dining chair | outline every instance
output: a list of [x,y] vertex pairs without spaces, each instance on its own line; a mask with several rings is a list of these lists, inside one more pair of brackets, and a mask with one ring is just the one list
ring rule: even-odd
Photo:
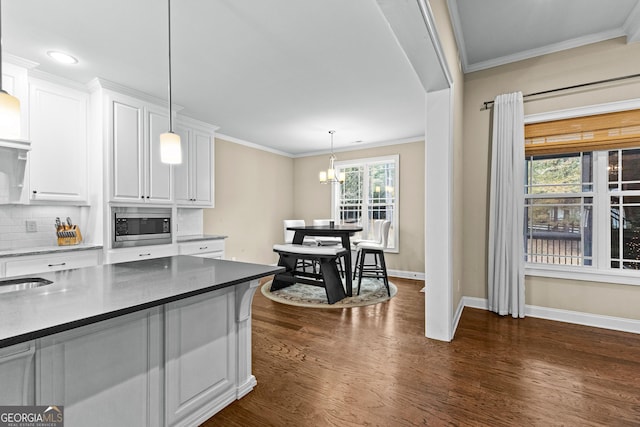
[[[283,220],[284,230],[284,241],[286,244],[290,244],[293,242],[295,231],[286,229],[289,227],[303,227],[306,225],[305,220],[299,220]],[[303,241],[303,244],[308,245],[317,245],[316,239],[306,235]]]
[[[353,280],[358,277],[358,285],[357,294],[359,295],[361,287],[361,282],[363,277],[370,277],[378,279],[383,279],[389,297],[390,295],[390,290],[384,254],[384,250],[388,245],[388,238],[391,222],[389,221],[382,221],[380,233],[381,239],[380,243],[362,242],[356,245],[357,255],[356,253],[355,269],[353,275]],[[367,264],[365,262],[366,257],[369,253],[373,255],[373,263]]]
[[369,243],[381,243],[381,229],[382,223],[386,220],[378,219],[373,221],[373,239],[351,239],[352,247],[356,248],[357,244],[366,242]]
[[[335,246],[342,247],[342,240],[340,237],[324,236],[320,236],[315,238],[319,246]],[[333,219],[314,219],[311,225],[318,226],[328,226]],[[336,261],[340,275],[343,276],[345,275],[344,267],[342,263],[342,257],[338,257]]]
[[[283,220],[284,232],[284,240],[285,244],[292,244],[294,239],[295,231],[291,230],[288,230],[288,227],[303,227],[306,225],[304,220],[293,220]],[[297,267],[304,271],[308,268],[315,272],[318,267],[313,260],[307,260],[300,258],[298,261]],[[303,241],[303,245],[312,246],[316,246],[317,243],[313,237],[305,236]]]
[[[325,236],[321,236],[315,238],[319,245],[324,246],[328,246],[341,245],[342,239],[339,237]],[[312,223],[313,226],[328,226],[333,219],[314,219]]]

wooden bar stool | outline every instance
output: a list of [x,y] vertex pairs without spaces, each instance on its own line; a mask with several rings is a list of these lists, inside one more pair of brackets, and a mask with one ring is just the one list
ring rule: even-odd
[[[356,245],[357,251],[353,279],[358,278],[358,285],[357,294],[359,295],[361,287],[361,282],[363,277],[370,277],[378,279],[383,279],[389,297],[390,295],[390,290],[384,256],[384,250],[387,246],[388,242],[388,235],[391,223],[390,221],[384,221],[381,226],[381,243],[363,242]],[[374,259],[374,263],[365,264],[366,254],[372,254]]]

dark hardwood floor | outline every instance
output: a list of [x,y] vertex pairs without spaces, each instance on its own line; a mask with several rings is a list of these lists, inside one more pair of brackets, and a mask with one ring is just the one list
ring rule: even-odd
[[419,293],[423,282],[393,279],[399,290],[398,295],[387,303],[352,309],[313,309],[288,306],[270,301],[257,292],[253,304],[253,372],[259,382],[254,390],[207,421],[203,426],[408,426],[412,425],[511,426],[640,426],[640,335],[529,318],[517,320],[480,310],[465,308],[455,338],[450,344],[424,338],[424,294]]

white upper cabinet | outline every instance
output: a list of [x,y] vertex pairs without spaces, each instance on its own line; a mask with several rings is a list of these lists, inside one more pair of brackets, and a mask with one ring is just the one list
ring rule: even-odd
[[32,78],[29,80],[30,94],[29,101],[31,150],[29,154],[29,193],[31,201],[58,201],[85,204],[88,199],[88,167],[87,146],[88,134],[87,129],[89,97],[88,93],[43,80]]
[[146,157],[146,175],[147,179],[146,198],[156,202],[172,202],[171,185],[171,166],[161,162],[160,149],[160,135],[168,131],[169,127],[169,120],[167,110],[152,106],[148,106],[146,110],[146,122],[149,138]]
[[143,175],[144,171],[143,154],[144,109],[142,103],[131,98],[109,98],[109,107],[111,130],[111,151],[113,166],[111,200],[138,201],[144,198],[144,190]]
[[20,101],[21,117],[21,134],[19,139],[25,140],[29,140],[29,104],[28,99],[29,95],[28,80],[28,69],[11,63],[3,62],[2,65],[2,88],[11,95],[15,97]]
[[161,163],[159,149],[159,135],[168,130],[168,118],[166,110],[152,104],[128,96],[110,92],[107,99],[111,139],[110,149],[112,160],[111,201],[116,202],[165,204],[173,202],[171,190],[171,166]]
[[182,163],[174,167],[174,191],[177,204],[182,207],[214,207],[214,137],[216,128],[185,118],[179,118],[176,133],[180,134],[182,145]]

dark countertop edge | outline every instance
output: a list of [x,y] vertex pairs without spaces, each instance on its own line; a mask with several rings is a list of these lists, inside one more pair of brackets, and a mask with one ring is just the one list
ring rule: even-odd
[[274,270],[264,274],[255,274],[221,284],[199,289],[137,305],[132,306],[117,310],[58,325],[3,339],[0,339],[0,349],[62,332],[96,323],[140,311],[159,306],[183,299],[222,289],[265,277],[285,271],[285,267],[273,267]]
[[79,245],[54,246],[50,247],[25,248],[10,250],[4,250],[0,251],[0,258],[7,258],[24,256],[41,255],[53,253],[60,253],[77,251],[100,250],[104,249],[102,245],[88,245],[83,244]]

